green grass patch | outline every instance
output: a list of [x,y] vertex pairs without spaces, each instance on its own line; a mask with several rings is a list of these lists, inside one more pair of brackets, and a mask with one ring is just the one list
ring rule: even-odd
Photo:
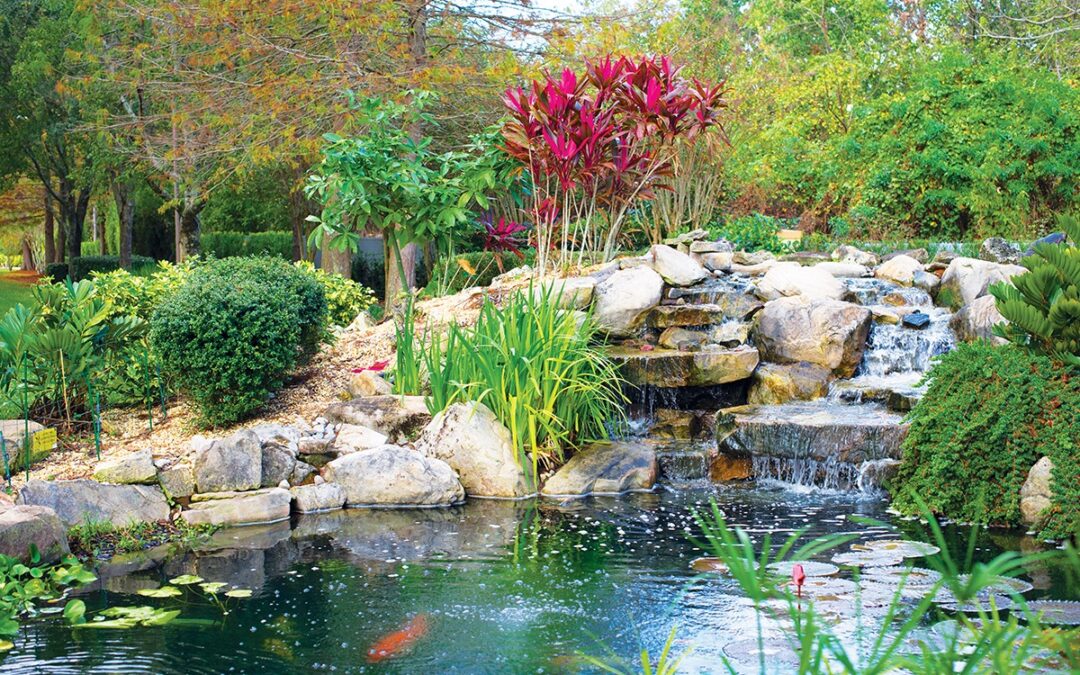
[[24,272],[5,272],[0,274],[0,316],[11,308],[18,304],[29,306],[35,302],[32,292],[33,285],[37,282],[37,276]]

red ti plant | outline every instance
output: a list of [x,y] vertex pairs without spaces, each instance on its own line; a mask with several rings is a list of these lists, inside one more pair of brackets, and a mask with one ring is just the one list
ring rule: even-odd
[[[497,223],[493,224],[490,218],[484,219],[483,224],[485,229],[484,236],[484,250],[491,251],[497,254],[504,252],[510,252],[517,256],[520,260],[524,260],[524,253],[520,250],[526,241],[519,235],[527,229],[524,225],[513,221],[509,221],[504,217],[500,217]],[[505,272],[501,256],[496,255],[495,259],[500,272]]]
[[672,174],[672,162],[681,144],[694,142],[701,134],[714,127],[723,133],[719,117],[727,105],[723,84],[711,85],[683,78],[667,56],[613,59],[610,55],[597,63],[587,62],[582,76],[567,68],[556,78],[549,74],[525,88],[508,89],[503,100],[511,116],[502,129],[506,152],[523,164],[534,184],[535,237],[541,271],[547,266],[547,251],[560,247],[564,257],[576,248],[581,262],[587,253],[603,250],[606,260],[614,255],[625,216],[638,201],[650,199]]

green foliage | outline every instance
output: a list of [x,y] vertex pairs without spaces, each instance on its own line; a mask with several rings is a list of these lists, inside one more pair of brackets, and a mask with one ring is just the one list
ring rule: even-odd
[[[252,233],[290,231],[289,192],[291,180],[281,172],[270,170],[261,170],[246,175],[239,180],[213,191],[200,215],[203,229],[202,245],[205,253],[209,253],[207,235],[229,232]],[[249,255],[263,253],[257,248],[243,253],[213,253],[218,257],[229,255]],[[291,253],[282,257],[290,258]]]
[[[64,271],[70,274],[73,281],[79,281],[90,278],[94,272],[107,272],[121,269],[119,256],[108,256],[92,255],[90,256],[80,256],[69,261],[63,270],[58,268],[54,271],[50,269],[47,274],[57,281],[63,281],[64,277],[56,277],[57,273]],[[152,258],[133,255],[131,261],[131,270],[136,271],[143,270],[154,267],[156,263]]]
[[56,282],[62,283],[69,275],[69,267],[67,263],[59,262],[46,264],[44,276]]
[[80,558],[106,559],[118,554],[143,550],[164,544],[174,542],[189,546],[202,540],[218,528],[211,525],[192,525],[180,518],[173,522],[146,522],[134,523],[126,527],[117,527],[106,521],[102,522],[88,520],[83,524],[72,527],[68,532],[68,540],[73,553]]
[[291,232],[279,231],[256,232],[220,231],[204,233],[201,238],[202,251],[205,256],[220,258],[259,255],[275,256],[290,261],[293,256],[293,236]]
[[1080,369],[1080,246],[1080,218],[1063,215],[1058,218],[1058,223],[1072,240],[1073,246],[1056,245],[1043,242],[1035,245],[1035,254],[1024,258],[1021,262],[1029,271],[990,287],[999,311],[1008,322],[994,325],[994,334],[1020,345],[1028,346]]
[[1020,523],[1020,489],[1031,467],[1045,454],[1054,464],[1052,475],[1053,502],[1042,532],[1046,537],[1067,537],[1080,531],[1080,380],[1048,357],[1010,345],[998,347],[984,342],[964,345],[942,357],[929,374],[930,384],[926,395],[909,415],[911,427],[902,447],[902,464],[889,486],[896,508],[907,513],[917,513],[921,497],[933,512],[964,521],[1012,525]]
[[489,286],[494,278],[504,271],[525,265],[535,265],[535,250],[529,249],[524,252],[524,260],[509,252],[500,252],[482,251],[442,257],[435,265],[430,281],[424,291],[433,296],[453,294],[467,288]]
[[730,220],[723,225],[710,228],[710,233],[716,237],[722,237],[734,244],[736,250],[752,251],[765,250],[777,253],[783,252],[790,249],[777,236],[778,230],[783,229],[788,225],[781,219],[757,213],[738,217]]
[[[34,551],[32,565],[26,565],[11,557],[0,555],[0,636],[11,636],[17,634],[19,617],[34,617],[41,612],[40,603],[56,603],[63,599],[68,589],[95,581],[96,577],[72,557],[66,557],[60,564],[52,566],[38,566],[39,554]],[[0,646],[0,652],[5,650]]]
[[312,263],[301,261],[295,263],[296,267],[314,279],[322,288],[328,308],[328,319],[331,324],[339,326],[347,326],[362,312],[376,304],[376,300],[371,290],[355,282],[340,275],[327,273],[314,267]]
[[304,354],[310,354],[316,346],[326,319],[326,300],[320,285],[301,270],[276,258],[234,258],[210,261],[197,267],[185,283],[163,300],[151,319],[151,341],[166,371],[195,402],[203,425],[224,425],[237,421],[263,404]]
[[[585,440],[607,437],[610,425],[618,426],[624,415],[623,381],[616,367],[590,342],[597,332],[590,317],[582,321],[571,312],[561,309],[561,294],[548,289],[515,293],[502,309],[486,300],[475,325],[467,330],[452,323],[445,335],[429,333],[424,336],[426,344],[403,348],[399,341],[397,368],[402,372],[421,373],[421,367],[430,384],[428,407],[434,414],[459,401],[480,401],[487,405],[499,420],[509,429],[518,460],[536,487],[541,466],[561,462],[565,450]],[[399,328],[399,339],[416,339],[416,328],[406,323]],[[421,393],[399,388],[400,393]]]

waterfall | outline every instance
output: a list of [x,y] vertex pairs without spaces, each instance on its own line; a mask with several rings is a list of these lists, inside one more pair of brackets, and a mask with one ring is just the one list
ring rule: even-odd
[[802,491],[818,490],[844,492],[856,492],[869,496],[880,496],[882,483],[896,468],[898,461],[890,459],[868,460],[858,464],[841,461],[833,457],[823,460],[808,458],[794,459],[764,455],[755,455],[752,459],[753,474],[756,480],[777,482]]
[[924,312],[930,317],[930,324],[924,329],[909,328],[899,324],[876,323],[872,326],[866,349],[857,375],[883,376],[895,373],[924,372],[929,370],[932,358],[955,348],[955,337],[949,325],[951,312],[941,308],[924,308]]

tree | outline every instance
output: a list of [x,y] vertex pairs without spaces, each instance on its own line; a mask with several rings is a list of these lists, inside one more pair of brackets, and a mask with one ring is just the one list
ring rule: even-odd
[[46,0],[30,3],[13,0],[0,0],[0,146],[6,150],[0,154],[0,177],[29,173],[39,180],[58,209],[68,258],[80,256],[84,222],[92,194],[93,146],[85,129],[85,113],[80,102],[67,85],[68,78],[78,76],[85,66],[79,56],[85,33],[83,15],[72,0]]

